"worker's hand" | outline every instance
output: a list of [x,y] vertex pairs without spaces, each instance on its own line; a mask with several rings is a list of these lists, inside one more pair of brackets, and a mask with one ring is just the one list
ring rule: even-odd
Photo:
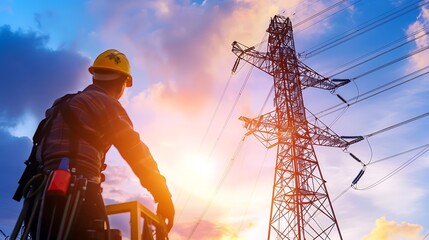
[[173,226],[174,220],[175,211],[174,206],[172,202],[171,198],[166,198],[164,199],[158,203],[157,210],[157,215],[161,216],[166,223],[167,225],[167,231],[169,232]]

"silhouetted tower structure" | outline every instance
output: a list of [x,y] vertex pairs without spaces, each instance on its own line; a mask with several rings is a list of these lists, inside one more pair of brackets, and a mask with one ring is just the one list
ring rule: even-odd
[[336,147],[347,147],[350,143],[341,138],[316,119],[314,123],[307,122],[305,107],[303,101],[302,90],[308,87],[315,87],[331,91],[351,81],[346,79],[328,79],[320,75],[298,60],[295,51],[291,20],[282,16],[277,15],[272,18],[268,30],[269,36],[266,54],[238,43],[234,41],[232,51],[239,57],[234,67],[238,66],[238,61],[242,59],[274,77],[275,111],[253,118],[240,117],[248,131],[246,135],[252,134],[268,148],[277,146],[277,155],[270,213],[270,224],[268,232],[268,239],[289,239],[293,240],[326,239],[342,239],[340,230],[316,156],[313,145],[318,145]]

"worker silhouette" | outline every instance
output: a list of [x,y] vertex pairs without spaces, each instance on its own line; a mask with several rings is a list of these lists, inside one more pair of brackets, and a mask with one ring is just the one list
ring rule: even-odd
[[133,82],[127,57],[122,53],[114,49],[109,49],[98,56],[89,70],[93,77],[93,83],[80,92],[66,95],[56,100],[51,108],[46,111],[46,117],[41,122],[33,138],[34,145],[29,158],[26,162],[27,167],[20,180],[14,199],[19,201],[23,196],[25,200],[20,217],[25,230],[20,230],[21,223],[17,223],[11,238],[15,238],[19,231],[26,240],[28,235],[33,239],[108,239],[108,220],[102,196],[100,184],[104,181],[105,155],[111,146],[114,145],[139,179],[142,186],[150,192],[158,204],[156,213],[165,220],[168,232],[172,228],[175,212],[170,193],[165,179],[161,174],[148,148],[141,140],[125,110],[118,101],[124,93],[125,87],[131,87]]

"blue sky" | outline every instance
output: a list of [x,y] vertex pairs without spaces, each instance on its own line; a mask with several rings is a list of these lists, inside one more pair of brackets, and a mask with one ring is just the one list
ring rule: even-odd
[[[412,34],[429,23],[429,7],[421,1],[387,0],[374,1],[362,0],[321,0],[281,1],[271,0],[193,1],[189,0],[127,1],[100,0],[86,1],[0,1],[0,62],[3,86],[0,90],[0,164],[5,173],[0,175],[0,231],[10,233],[21,205],[11,199],[31,146],[31,137],[38,122],[55,99],[68,92],[78,91],[91,82],[87,69],[97,54],[109,48],[115,48],[126,53],[130,60],[135,84],[121,100],[133,120],[135,127],[154,155],[171,188],[177,212],[176,224],[170,239],[187,239],[196,223],[201,222],[191,239],[266,239],[275,157],[275,149],[267,150],[251,135],[240,145],[245,130],[237,117],[243,115],[254,118],[258,115],[272,85],[272,78],[242,62],[237,73],[230,76],[235,57],[231,50],[231,42],[237,41],[249,46],[254,45],[264,51],[267,37],[265,31],[273,14],[281,14],[291,17],[294,27],[295,46],[303,62],[325,76],[329,76],[371,57],[396,45],[409,40],[406,44],[339,74],[334,78],[357,78],[354,82],[343,87],[333,94],[318,89],[305,89],[304,94],[306,107],[315,114],[343,102],[334,94],[350,99],[358,96],[347,109],[320,118],[339,135],[366,135],[428,112],[428,77],[424,75],[363,101],[365,93],[428,66],[429,55],[425,50],[372,72],[368,72],[429,45],[429,40],[424,31],[417,35]],[[316,151],[329,191],[344,239],[422,239],[429,231],[427,178],[429,159],[425,153],[382,183],[368,190],[351,189],[336,199],[350,184],[362,167],[341,149],[316,147]],[[422,148],[394,157],[389,157],[428,143],[428,119],[423,118],[373,136],[346,149],[366,162],[387,159],[367,166],[365,174],[359,182],[358,189],[369,187],[414,157]],[[108,154],[104,196],[107,203],[139,200],[153,209],[149,194],[138,186],[138,182],[116,151]],[[306,54],[346,34],[357,34],[353,38],[312,56]],[[262,114],[273,110],[272,100],[268,100]],[[403,13],[388,21],[389,16],[402,9]],[[216,192],[222,176],[228,169],[227,176]],[[250,76],[241,94],[242,84],[251,70]],[[118,226],[126,225],[126,220],[114,220]],[[386,22],[375,27],[376,20],[384,18]],[[365,26],[375,26],[366,32]],[[228,88],[223,92],[230,77]]]

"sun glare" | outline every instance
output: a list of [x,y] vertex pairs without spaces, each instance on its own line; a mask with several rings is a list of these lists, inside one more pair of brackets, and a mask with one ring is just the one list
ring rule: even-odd
[[201,155],[195,154],[189,154],[182,160],[183,164],[181,168],[180,175],[180,180],[182,187],[187,191],[198,196],[202,197],[207,196],[211,194],[213,188],[213,184],[215,184],[216,171],[216,167],[214,162],[206,159],[208,158]]
[[192,177],[202,178],[201,179],[201,180],[210,179],[213,177],[215,171],[215,167],[213,162],[208,160],[206,158],[199,155],[190,155],[185,161],[185,172],[186,172]]

